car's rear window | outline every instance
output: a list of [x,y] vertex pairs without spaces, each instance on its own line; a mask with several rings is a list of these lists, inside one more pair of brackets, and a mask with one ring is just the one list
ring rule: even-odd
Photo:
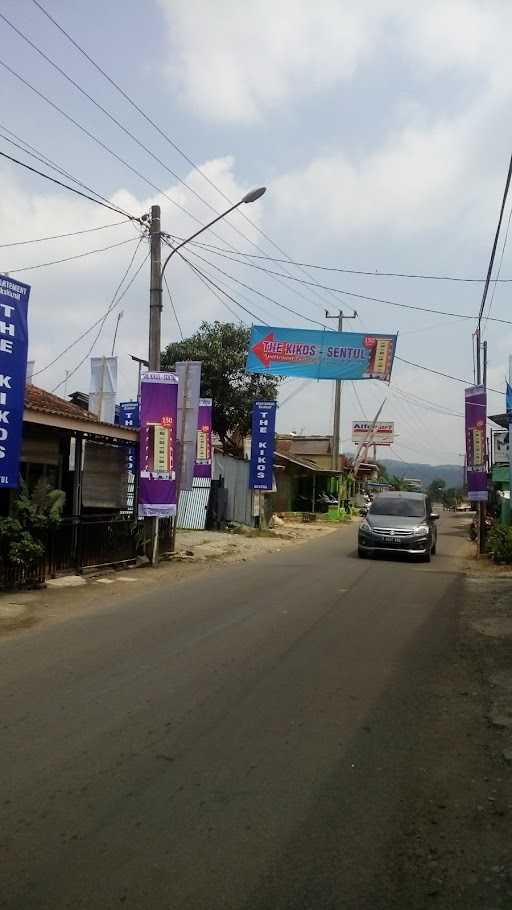
[[424,500],[380,497],[375,499],[370,508],[369,512],[373,515],[385,515],[405,517],[413,517],[418,518],[425,517],[426,512]]

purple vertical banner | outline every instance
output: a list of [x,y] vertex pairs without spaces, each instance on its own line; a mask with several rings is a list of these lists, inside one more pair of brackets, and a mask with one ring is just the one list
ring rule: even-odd
[[196,449],[194,471],[194,478],[211,479],[212,473],[212,398],[199,398],[197,430]]
[[486,457],[486,390],[484,386],[480,385],[465,389],[465,419],[468,498],[470,502],[477,502],[488,501],[488,487]]
[[176,440],[178,389],[178,379],[176,374],[163,372],[148,372],[142,377],[141,386],[139,461],[139,517],[164,517],[176,516]]

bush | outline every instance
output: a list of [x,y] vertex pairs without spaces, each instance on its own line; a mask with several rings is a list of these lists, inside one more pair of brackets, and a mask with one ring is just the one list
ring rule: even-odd
[[496,563],[508,564],[512,563],[512,527],[507,527],[495,526],[489,533],[487,540],[487,550],[492,556]]

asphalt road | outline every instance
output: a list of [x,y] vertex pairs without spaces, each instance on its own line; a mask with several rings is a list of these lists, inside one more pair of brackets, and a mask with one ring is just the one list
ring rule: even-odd
[[0,642],[0,765],[3,782],[0,821],[0,906],[22,910],[129,907],[177,910],[321,910],[325,908],[382,908],[403,906],[393,858],[403,829],[417,724],[423,709],[426,684],[450,656],[456,599],[461,585],[457,556],[465,545],[458,521],[442,517],[438,556],[428,565],[379,560],[362,562],[355,557],[355,530],[342,531],[255,562],[216,569],[178,585],[110,607],[107,590],[104,610]]

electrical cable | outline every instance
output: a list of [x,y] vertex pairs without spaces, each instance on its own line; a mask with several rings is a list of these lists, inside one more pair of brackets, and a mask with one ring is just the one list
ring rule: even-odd
[[98,331],[93,341],[86,354],[72,370],[67,372],[65,378],[52,389],[52,393],[56,392],[66,381],[78,371],[83,364],[90,356],[101,334],[107,318],[114,309],[119,305],[134,282],[138,275],[150,256],[149,251],[133,275],[129,282],[117,298],[116,297],[127,275],[133,261],[133,257],[117,288],[111,303],[109,307],[101,319],[99,320],[100,324]]
[[278,407],[281,408],[304,389],[305,387],[311,380],[309,378],[302,381],[299,386],[294,389],[286,398],[279,402]]
[[82,230],[32,239],[23,241],[17,241],[0,244],[0,249],[22,246],[60,239],[68,238],[99,231],[110,228],[119,226],[131,223],[127,218],[125,220]]
[[[328,290],[350,297],[416,311],[426,312],[442,316],[474,320],[473,314],[464,314],[442,311],[436,309],[401,303],[387,299],[379,298],[350,291],[346,289],[337,288],[319,283],[306,281],[294,276],[281,276],[284,278],[295,282]],[[275,275],[274,271],[251,263],[244,263],[240,260],[224,254],[217,254],[230,261],[247,266],[270,275]],[[493,318],[489,320],[495,322],[502,324],[512,325],[512,321]],[[204,260],[213,266],[211,260]],[[191,246],[197,246],[192,241]]]
[[[35,377],[45,372],[49,369],[92,331],[96,328],[105,316],[108,316],[112,302],[111,301],[104,313],[91,325],[74,340],[69,344],[51,361],[43,367],[33,372],[32,376]],[[125,276],[126,276],[133,263],[138,250],[142,242],[142,238],[140,238],[139,244],[131,258],[128,268],[125,272]]]
[[147,184],[153,189],[166,198],[169,202],[198,223],[200,223],[198,219],[157,185],[135,168],[78,121],[70,115],[22,76],[9,66],[5,61],[0,58],[0,65],[21,82],[62,116],[76,127],[93,141]]
[[[238,250],[238,255],[248,258],[261,259],[277,263],[286,263],[298,267],[329,272],[353,275],[360,277],[381,278],[399,278],[457,282],[464,283],[474,283],[483,284],[485,279],[459,276],[414,273],[384,272],[376,270],[364,270],[322,265],[315,263],[305,262],[294,260],[285,260],[263,254],[256,254]],[[202,242],[195,243],[212,252],[223,253],[231,252],[227,249]],[[512,283],[512,278],[492,279],[495,283]]]
[[300,319],[305,320],[319,326],[324,329],[329,330],[323,323],[293,309],[281,303],[273,298],[254,288],[225,271],[215,264],[201,256],[196,252],[192,250],[192,255],[213,268],[226,277],[257,295],[283,309],[299,317]]
[[1,134],[0,135],[3,140],[21,151],[25,154],[70,180],[86,191],[104,202],[109,206],[110,200],[105,196],[81,181],[72,174],[43,153],[40,149],[32,145],[26,140],[16,134],[4,124],[0,122],[0,126],[9,136]]
[[367,415],[365,410],[360,399],[359,394],[357,390],[355,382],[352,381],[351,384],[354,395],[356,399],[361,412],[362,413],[364,418],[368,420]]
[[[122,96],[172,147],[224,200],[233,206],[233,201],[180,147],[122,88],[85,50],[60,24],[46,9],[38,0],[33,0],[34,4],[40,11],[67,39],[74,47]],[[254,228],[276,249],[291,263],[291,257],[255,222],[242,211],[237,209],[239,215]],[[264,252],[258,245],[230,223],[230,227],[247,240],[260,252]],[[308,274],[302,266],[295,266],[304,274]]]
[[[395,359],[410,366],[420,369],[447,379],[461,383],[468,387],[472,384],[469,380],[454,376],[407,360],[395,354]],[[503,395],[503,390],[497,390],[487,386],[487,391],[493,392],[497,394]]]
[[[181,252],[177,254],[194,270],[196,274],[200,274],[204,279],[206,281],[214,287],[222,294],[232,301],[235,305],[244,311],[254,319],[261,321],[261,317],[241,304],[233,297],[224,290],[203,272],[194,264],[193,264]],[[262,324],[269,324],[263,321]]]
[[82,253],[59,259],[33,265],[21,267],[15,269],[7,268],[4,271],[10,274],[14,274],[27,271],[34,270],[83,258],[95,254],[111,250],[115,248],[135,242],[138,239],[135,237],[130,237],[129,239],[117,242],[102,248],[86,251]]
[[183,342],[184,338],[182,329],[177,313],[172,295],[168,284],[166,274],[163,275],[164,281],[168,294],[171,305],[175,319],[177,324],[181,339]]
[[[248,327],[250,324],[244,321],[240,315],[234,310],[230,306],[216,290],[216,289],[210,286],[207,281],[205,276],[197,271],[195,271],[196,277],[198,277],[201,282],[209,291],[234,318],[238,324],[242,324]],[[190,265],[193,271],[192,264],[191,263]]]
[[511,205],[505,234],[502,246],[498,270],[496,279],[494,279],[490,303],[487,312],[487,316],[484,317],[484,332],[491,316],[497,285],[501,271],[505,251],[508,239],[512,215],[512,205]]
[[106,208],[116,213],[124,216],[130,220],[141,223],[141,219],[134,216],[115,206],[106,203],[60,181],[55,178],[36,169],[27,163],[13,157],[0,150],[0,156],[47,180],[80,196]]

